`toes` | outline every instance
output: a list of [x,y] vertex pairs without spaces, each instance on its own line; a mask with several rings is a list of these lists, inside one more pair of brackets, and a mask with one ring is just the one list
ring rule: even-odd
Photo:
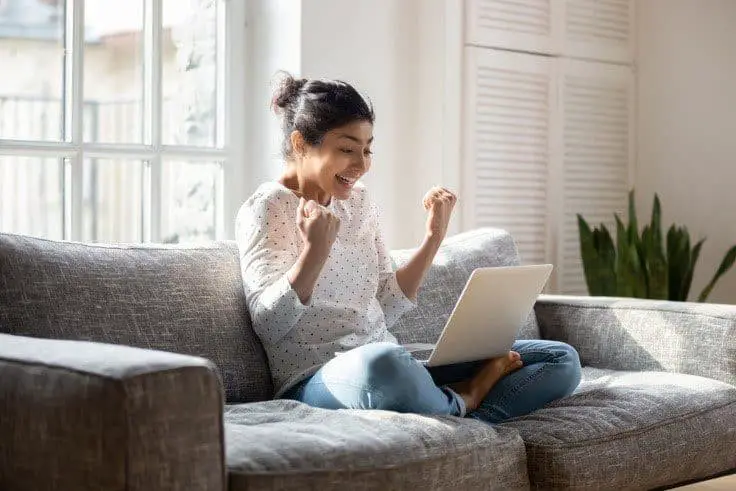
[[523,366],[523,362],[521,360],[517,360],[511,363],[506,367],[505,374],[508,374],[522,367]]
[[520,354],[517,352],[513,351],[509,351],[508,357],[511,362],[514,362],[520,360]]

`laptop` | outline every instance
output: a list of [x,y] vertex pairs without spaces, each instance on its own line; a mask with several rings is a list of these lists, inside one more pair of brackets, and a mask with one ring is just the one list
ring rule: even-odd
[[411,351],[432,349],[431,354],[424,364],[429,367],[486,359],[503,355],[509,351],[519,331],[528,319],[537,298],[546,284],[553,268],[551,264],[540,265],[482,268],[474,270],[468,280],[435,346],[425,344],[408,345],[404,346]]

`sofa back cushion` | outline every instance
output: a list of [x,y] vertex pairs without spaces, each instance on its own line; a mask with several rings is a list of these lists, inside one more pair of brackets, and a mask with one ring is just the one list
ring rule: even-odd
[[[390,330],[401,343],[435,343],[439,337],[454,306],[472,271],[481,267],[513,266],[519,264],[518,250],[511,236],[504,230],[488,228],[482,228],[448,237],[443,243],[426,277],[417,297],[417,307],[403,316]],[[519,339],[538,339],[540,334],[536,316],[532,310],[527,321],[518,334]],[[397,267],[407,262],[414,253],[413,249],[392,251],[392,259]]]
[[0,233],[0,332],[36,337],[83,340],[127,345],[206,357],[217,365],[222,378],[228,402],[246,402],[271,398],[273,389],[264,350],[251,327],[244,298],[237,245],[233,242],[221,242],[203,246],[119,245],[109,246],[54,241]]

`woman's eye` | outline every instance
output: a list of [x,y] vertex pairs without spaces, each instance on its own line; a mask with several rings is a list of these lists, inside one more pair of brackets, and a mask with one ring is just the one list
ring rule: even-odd
[[366,150],[365,153],[365,155],[369,155],[367,156],[373,155],[373,152],[370,150]]
[[341,152],[346,154],[350,154],[353,153],[352,149],[347,149],[343,148],[342,150],[341,148]]

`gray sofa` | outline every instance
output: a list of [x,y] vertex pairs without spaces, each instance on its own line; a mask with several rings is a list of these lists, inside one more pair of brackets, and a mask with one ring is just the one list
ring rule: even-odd
[[[237,248],[231,241],[198,247],[104,246],[57,242],[0,233],[0,489],[8,491],[72,490],[76,491],[241,490],[526,489],[651,489],[704,478],[736,470],[736,307],[602,298],[541,296],[520,336],[562,340],[578,348],[583,366],[583,382],[574,394],[534,413],[494,427],[469,418],[437,417],[377,411],[331,411],[312,408],[294,401],[270,400],[273,390],[263,349],[250,327],[242,290]],[[420,294],[419,305],[393,328],[402,343],[434,342],[469,273],[476,267],[519,263],[512,237],[500,230],[483,229],[447,238]],[[411,251],[394,251],[394,261],[400,265]]]

